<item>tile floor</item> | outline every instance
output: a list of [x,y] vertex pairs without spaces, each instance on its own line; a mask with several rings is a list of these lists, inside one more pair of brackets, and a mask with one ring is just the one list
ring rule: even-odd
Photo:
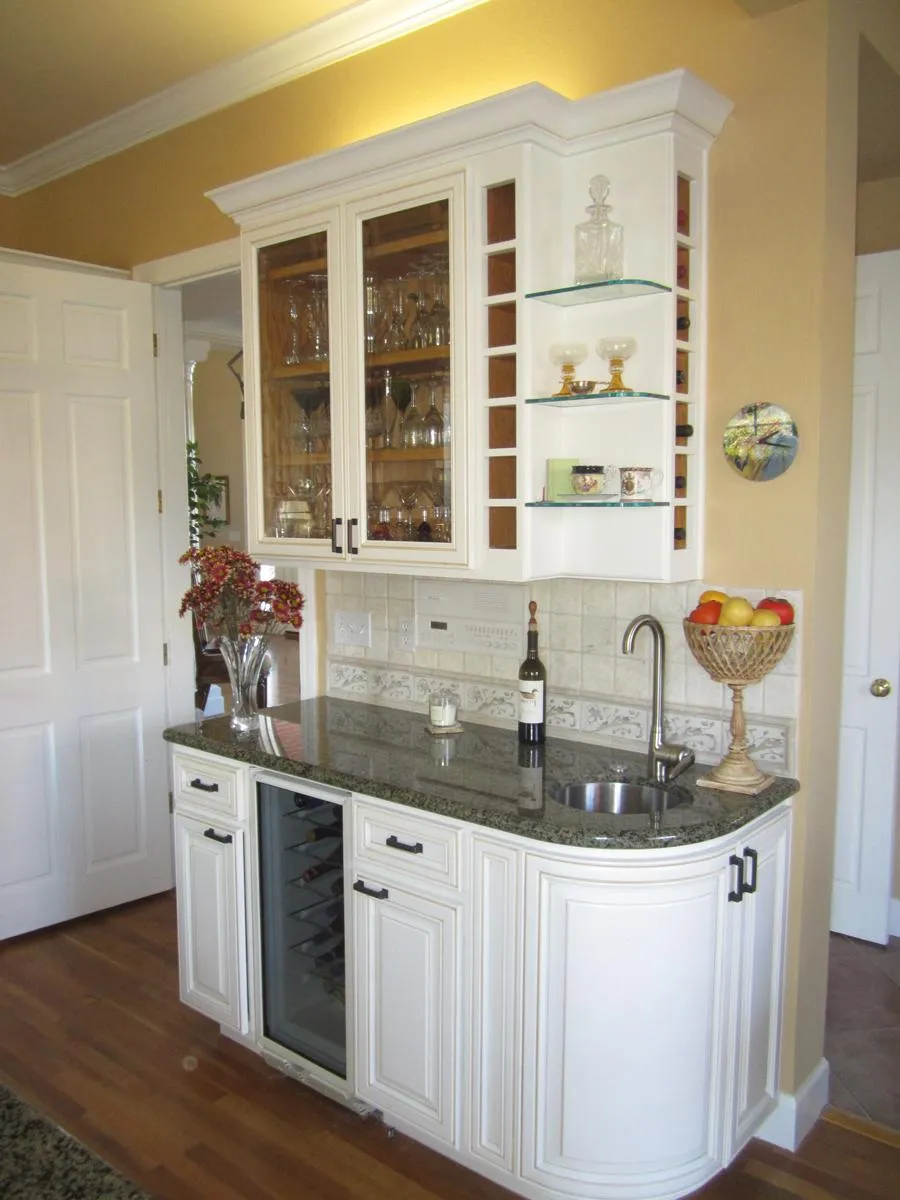
[[900,939],[892,938],[886,948],[832,933],[830,954],[826,1024],[825,1055],[830,1064],[830,1101],[833,1106],[900,1131]]

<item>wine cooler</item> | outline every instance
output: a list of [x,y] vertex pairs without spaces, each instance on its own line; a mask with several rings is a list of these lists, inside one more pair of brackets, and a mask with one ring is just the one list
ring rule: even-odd
[[343,805],[307,793],[260,782],[258,793],[264,1035],[340,1077],[346,1079]]

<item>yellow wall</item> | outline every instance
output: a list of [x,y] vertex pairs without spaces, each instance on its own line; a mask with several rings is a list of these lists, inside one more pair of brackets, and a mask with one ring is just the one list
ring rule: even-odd
[[[715,147],[711,161],[708,577],[768,588],[796,588],[805,591],[799,773],[804,785],[796,806],[783,1085],[790,1091],[813,1071],[822,1054],[833,828],[845,529],[848,450],[852,323],[857,35],[854,22],[871,14],[870,40],[893,37],[900,57],[900,18],[885,0],[811,0],[754,20],[732,0],[553,0],[493,0],[475,10],[216,114],[52,184],[18,200],[10,236],[22,248],[123,267],[233,236],[234,229],[202,195],[209,188],[534,80],[574,97],[678,67],[688,67],[735,101],[735,109]],[[801,450],[793,470],[766,486],[749,485],[726,467],[719,442],[723,424],[742,405],[767,398],[786,403],[800,426]]]
[[857,201],[857,252],[862,255],[900,249],[900,176],[859,185]]

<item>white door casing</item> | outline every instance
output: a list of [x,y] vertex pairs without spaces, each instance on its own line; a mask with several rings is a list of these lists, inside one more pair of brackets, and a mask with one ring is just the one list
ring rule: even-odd
[[[900,474],[896,469],[900,448],[900,250],[857,258],[856,332],[852,454],[837,815],[831,927],[837,932],[882,944],[887,943],[893,867],[897,753],[897,698],[900,685],[900,618],[895,600],[900,589]],[[872,685],[883,678],[892,690],[881,698],[872,693]]]
[[166,714],[158,492],[158,435],[152,340],[151,287],[100,274],[0,262],[0,534],[4,555],[0,607],[0,937],[12,936],[172,887],[172,863],[165,748],[161,736]]

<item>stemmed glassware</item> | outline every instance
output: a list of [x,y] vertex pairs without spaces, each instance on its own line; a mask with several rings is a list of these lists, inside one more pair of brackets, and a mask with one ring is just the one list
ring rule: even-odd
[[425,445],[434,447],[444,445],[444,422],[436,403],[437,391],[439,380],[436,376],[429,381],[429,407],[423,419],[423,440]]
[[313,289],[307,308],[307,330],[309,350],[308,357],[316,361],[322,361],[328,357],[328,329],[327,274],[315,273],[307,277],[312,281]]
[[401,430],[401,445],[405,448],[412,448],[422,446],[425,442],[425,431],[423,418],[417,406],[417,394],[420,384],[416,381],[411,381],[409,385],[411,397],[410,403],[404,412]]
[[293,285],[288,286],[288,301],[289,343],[287,351],[284,355],[283,360],[284,365],[296,365],[300,363],[300,308],[298,301],[297,288]]

